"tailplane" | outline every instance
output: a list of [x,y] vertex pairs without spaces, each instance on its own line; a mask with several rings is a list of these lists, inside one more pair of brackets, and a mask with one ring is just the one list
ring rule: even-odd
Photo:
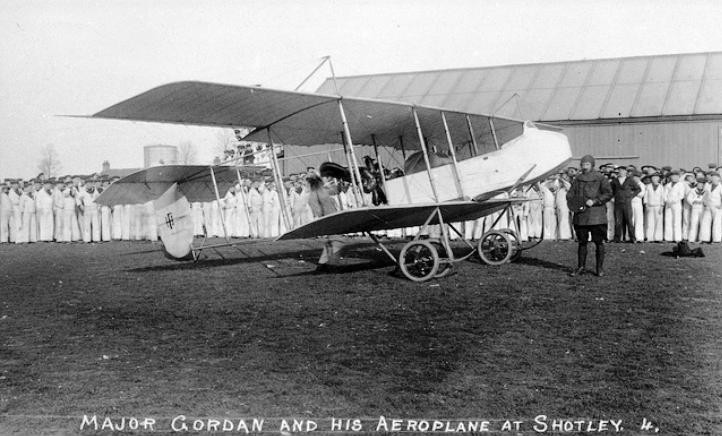
[[156,221],[158,228],[158,233],[163,244],[164,252],[168,258],[175,260],[192,260],[192,244],[194,236],[190,204],[176,182],[170,188],[158,198],[154,202]]

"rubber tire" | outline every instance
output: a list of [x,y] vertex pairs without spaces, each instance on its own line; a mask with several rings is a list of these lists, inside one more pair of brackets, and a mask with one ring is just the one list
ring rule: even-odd
[[[438,252],[431,242],[424,240],[416,240],[405,244],[399,256],[399,266],[402,273],[410,280],[416,282],[423,282],[435,277],[438,271],[440,263]],[[407,269],[405,260],[407,254],[411,248],[418,245],[421,245],[429,250],[431,254],[433,262],[433,265],[428,273],[422,276],[415,276]]]
[[[434,278],[442,278],[448,275],[453,272],[453,264],[450,262],[440,262],[439,269]],[[429,242],[431,242],[436,248],[441,260],[442,257],[447,258],[449,253],[446,253],[446,249],[440,241],[433,240]]]
[[[509,262],[514,252],[513,242],[507,233],[502,230],[492,230],[485,233],[479,240],[477,246],[478,253],[481,260],[488,265],[497,266]],[[490,237],[499,238],[499,237],[507,244],[507,249],[505,255],[502,260],[489,259],[484,253],[482,246],[484,242]]]
[[514,230],[507,228],[501,230],[502,232],[506,232],[512,240],[513,245],[514,249],[513,253],[509,261],[514,262],[520,258],[522,254],[522,244],[518,237],[516,232]]

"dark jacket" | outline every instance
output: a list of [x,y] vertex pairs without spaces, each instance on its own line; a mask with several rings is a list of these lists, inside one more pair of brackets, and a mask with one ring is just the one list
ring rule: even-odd
[[611,185],[614,197],[615,205],[620,205],[629,204],[634,197],[641,192],[641,188],[634,182],[633,177],[627,176],[623,184],[621,184],[616,178],[611,181]]
[[[588,173],[581,173],[576,176],[572,182],[566,197],[570,211],[574,212],[573,221],[573,225],[592,225],[607,224],[606,204],[612,197],[613,193],[608,179],[603,175],[597,171],[591,171]],[[594,205],[588,208],[585,204],[588,199],[594,200]]]

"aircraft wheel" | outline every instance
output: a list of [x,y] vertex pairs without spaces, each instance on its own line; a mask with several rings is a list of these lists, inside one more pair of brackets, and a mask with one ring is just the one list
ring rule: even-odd
[[498,266],[507,262],[512,258],[514,250],[514,244],[508,233],[498,230],[493,230],[484,234],[480,239],[477,246],[479,255],[482,261],[490,265]]
[[409,279],[416,282],[422,282],[430,279],[436,276],[440,264],[438,252],[434,246],[430,242],[423,240],[417,240],[407,243],[403,248],[399,257],[399,263],[402,273]]
[[430,241],[436,249],[440,259],[440,263],[438,271],[435,276],[435,278],[441,278],[446,276],[453,272],[453,264],[450,262],[442,262],[441,259],[446,259],[449,257],[445,248],[443,244],[439,241]]
[[501,229],[501,231],[506,233],[512,241],[513,251],[512,255],[509,262],[514,262],[520,258],[522,254],[522,243],[517,234],[514,230],[510,229]]

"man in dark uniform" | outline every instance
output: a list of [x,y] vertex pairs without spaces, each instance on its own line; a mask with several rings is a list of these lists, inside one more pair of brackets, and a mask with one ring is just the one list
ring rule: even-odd
[[629,235],[629,239],[633,244],[635,241],[635,234],[632,217],[632,200],[641,192],[641,188],[633,181],[632,177],[628,177],[627,168],[623,166],[617,167],[618,176],[611,181],[611,185],[614,197],[614,215],[615,227],[614,242],[620,242],[624,240],[625,232]]
[[583,274],[585,270],[588,240],[590,236],[596,247],[596,276],[605,276],[603,267],[605,251],[604,240],[607,229],[607,217],[605,204],[613,197],[612,189],[606,176],[594,170],[594,158],[590,155],[586,155],[580,160],[581,172],[575,177],[567,194],[567,200],[569,208],[573,213],[573,221],[574,229],[578,239],[578,267],[569,275],[574,276]]

